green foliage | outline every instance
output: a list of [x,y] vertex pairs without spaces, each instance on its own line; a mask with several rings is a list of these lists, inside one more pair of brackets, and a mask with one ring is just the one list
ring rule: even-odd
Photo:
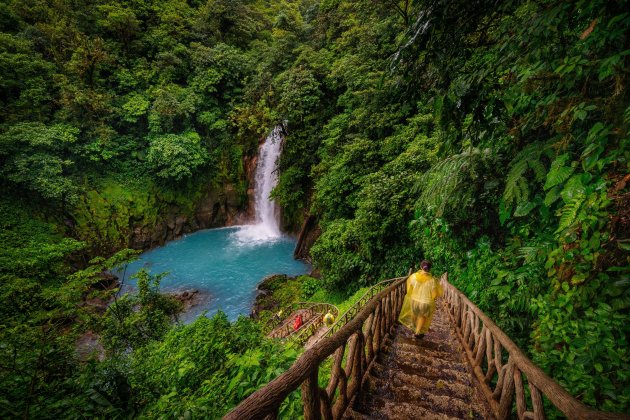
[[[265,341],[250,320],[229,324],[223,315],[170,329],[169,320],[177,309],[157,292],[157,279],[143,274],[141,295],[120,298],[102,322],[111,357],[79,366],[73,358],[73,332],[90,319],[79,305],[100,271],[124,257],[97,261],[72,276],[82,261],[76,254],[107,255],[127,246],[133,230],[152,231],[172,210],[189,216],[210,186],[234,185],[241,197],[247,192],[246,163],[255,154],[260,138],[279,123],[286,133],[274,197],[281,205],[285,227],[297,231],[307,211],[317,216],[323,233],[312,248],[313,264],[323,273],[319,290],[313,280],[288,282],[276,292],[285,301],[301,296],[346,305],[379,279],[402,275],[421,258],[433,259],[436,272],[449,270],[451,280],[496,321],[531,357],[573,394],[595,408],[628,412],[628,240],[627,211],[630,111],[627,92],[629,15],[623,2],[594,1],[456,2],[424,0],[397,7],[390,2],[356,1],[294,2],[232,1],[96,2],[7,1],[0,5],[0,166],[3,218],[0,247],[3,327],[0,334],[2,417],[84,416],[217,417],[287,366],[296,355]],[[281,409],[281,416],[294,417],[301,411],[296,394]]]
[[59,201],[65,200],[75,193],[76,188],[71,179],[67,178],[67,168],[73,165],[73,161],[65,158],[69,147],[75,142],[78,132],[76,128],[63,124],[59,124],[49,127],[39,123],[20,123],[12,127],[0,137],[0,155],[4,160],[4,166],[1,173],[4,179],[26,189],[37,193],[44,199]]
[[74,321],[85,316],[78,304],[88,284],[64,278],[69,272],[64,260],[84,246],[81,242],[68,238],[63,238],[52,224],[31,217],[32,209],[3,198],[0,202],[0,209],[3,216],[0,222],[0,291],[0,369],[0,416],[5,418],[58,416],[70,412],[77,413],[76,409],[81,403],[75,384],[70,380],[79,368],[74,354],[74,344],[77,328],[71,328]]
[[[505,182],[505,188],[503,194],[503,199],[506,207],[516,206],[514,216],[519,217],[526,216],[534,207],[529,200],[530,196],[530,181],[526,175],[531,170],[533,181],[540,182],[547,176],[547,172],[541,158],[545,149],[545,145],[538,142],[529,145],[520,151],[510,164],[509,172]],[[509,214],[503,214],[502,223],[508,218]],[[552,163],[552,172],[554,167]]]
[[311,72],[302,67],[295,67],[280,75],[276,80],[280,97],[278,107],[284,118],[290,121],[302,121],[318,104],[321,93],[319,89],[319,84]]
[[308,276],[301,276],[297,279],[301,281],[301,289],[302,293],[301,294],[303,299],[308,299],[314,294],[321,288],[321,283],[318,279]]
[[[297,356],[297,352],[291,348],[283,349],[277,344],[262,338],[258,325],[244,317],[231,324],[222,312],[209,319],[202,316],[192,323],[171,329],[162,339],[137,348],[133,353],[121,356],[118,362],[110,362],[96,366],[90,377],[88,393],[103,400],[103,405],[113,411],[138,413],[144,417],[198,417],[219,418],[238,402],[288,368]],[[298,402],[299,395],[291,395],[280,410],[282,414],[292,418],[302,412]]]
[[147,155],[147,161],[150,166],[158,177],[168,180],[179,181],[191,177],[198,168],[208,161],[208,157],[201,145],[201,140],[198,134],[193,132],[189,132],[182,135],[169,134],[156,137],[151,140]]
[[[314,189],[311,211],[319,215],[322,234],[313,247],[312,256],[327,289],[343,291],[376,281],[428,256],[438,270],[448,270],[453,281],[539,363],[574,394],[595,407],[616,411],[628,411],[628,377],[614,373],[623,371],[627,329],[621,324],[627,305],[627,250],[624,246],[628,228],[623,221],[628,161],[627,80],[627,52],[623,48],[630,17],[620,4],[605,2],[479,2],[472,4],[427,1],[414,4],[410,12],[419,19],[391,38],[396,16],[362,2],[339,2],[321,5],[321,44],[331,52],[330,75],[319,84],[336,98],[337,113],[329,116],[320,104],[319,162],[311,166]],[[415,155],[424,157],[411,166],[418,173],[409,177],[399,165],[411,144]],[[583,341],[588,333],[606,342],[611,353]],[[587,308],[608,308],[597,333],[594,313]],[[419,125],[425,107],[431,109],[431,116]],[[412,140],[421,132],[434,141]],[[298,126],[296,136],[309,130]],[[601,369],[609,364],[614,367],[610,372]]]
[[461,153],[453,155],[433,165],[429,171],[425,172],[417,188],[422,191],[417,204],[420,208],[425,208],[439,217],[444,216],[447,206],[449,215],[454,215],[461,211],[460,220],[470,218],[469,212],[475,205],[477,188],[473,188],[477,183],[484,180],[484,173],[491,164],[492,154],[490,149],[480,150],[476,148],[472,148]]
[[[614,411],[628,410],[627,376],[613,373],[625,369],[626,328],[622,325],[628,290],[622,269],[629,261],[611,239],[616,234],[627,236],[614,221],[622,206],[610,180],[619,179],[628,167],[627,125],[621,117],[624,101],[612,85],[599,82],[608,77],[625,86],[624,65],[615,58],[616,68],[608,67],[609,58],[625,55],[612,40],[626,39],[619,30],[628,26],[628,14],[607,2],[552,3],[528,2],[517,5],[504,3],[501,8],[484,11],[483,5],[472,15],[457,12],[447,18],[432,21],[433,31],[417,37],[400,54],[405,57],[422,56],[422,83],[430,83],[439,94],[440,124],[452,142],[443,152],[443,163],[458,158],[457,150],[449,150],[455,145],[467,151],[472,137],[479,148],[488,147],[494,165],[486,182],[496,182],[504,188],[500,198],[490,189],[489,199],[474,203],[467,211],[475,221],[471,229],[463,230],[455,210],[446,209],[438,220],[431,217],[433,201],[418,200],[416,221],[410,225],[415,237],[422,245],[423,253],[452,274],[451,278],[523,348],[529,347],[531,357],[574,394],[592,406]],[[437,29],[465,17],[470,25],[480,28],[484,43],[461,26],[456,30],[462,37],[454,43],[459,52],[443,48],[453,35]],[[451,68],[455,75],[436,82],[429,75],[431,66]],[[445,186],[454,175],[447,170],[437,176]],[[498,214],[502,227],[493,224],[493,214]],[[403,70],[417,74],[417,68],[403,65]],[[432,193],[421,184],[421,196]],[[601,367],[615,366],[608,372]]]
[[108,308],[104,316],[100,330],[103,344],[109,350],[115,352],[123,352],[141,347],[152,341],[162,338],[169,329],[172,322],[182,308],[182,304],[173,297],[159,293],[160,280],[164,275],[152,275],[143,269],[132,276],[137,280],[137,293],[127,294],[115,300]]

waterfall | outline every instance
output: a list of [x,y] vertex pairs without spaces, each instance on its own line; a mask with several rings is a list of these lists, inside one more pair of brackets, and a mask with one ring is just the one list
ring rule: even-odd
[[273,240],[281,237],[280,229],[278,219],[278,211],[276,203],[269,198],[271,192],[276,185],[278,180],[277,171],[277,160],[280,154],[282,140],[281,131],[281,127],[277,125],[267,137],[264,142],[260,147],[255,173],[255,181],[254,185],[255,189],[254,201],[255,217],[255,224],[244,226],[234,234],[240,242],[248,242],[252,241],[256,242]]

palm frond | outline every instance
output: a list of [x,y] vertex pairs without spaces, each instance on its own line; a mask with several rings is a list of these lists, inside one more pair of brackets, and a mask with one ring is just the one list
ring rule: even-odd
[[488,149],[481,150],[477,148],[471,148],[461,153],[450,156],[435,165],[427,172],[421,178],[417,189],[422,191],[417,204],[434,210],[437,216],[442,216],[445,210],[448,205],[455,205],[464,197],[465,189],[464,187],[470,185],[470,180],[476,177],[475,168],[484,160],[488,159],[492,152]]

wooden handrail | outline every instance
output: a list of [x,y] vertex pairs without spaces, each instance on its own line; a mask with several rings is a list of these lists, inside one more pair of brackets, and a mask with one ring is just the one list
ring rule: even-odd
[[335,305],[323,303],[318,306],[317,316],[316,316],[309,322],[296,331],[290,333],[284,338],[287,340],[301,346],[305,344],[312,335],[316,333],[319,328],[321,328],[324,322],[323,317],[324,313],[331,313],[336,318],[339,314],[339,310]]
[[[279,311],[288,316],[293,312],[300,309],[308,309],[313,307],[319,304],[326,304],[324,303],[314,302],[310,302],[294,302],[283,307]],[[286,318],[277,318],[274,316],[268,320],[265,324],[264,329],[271,331],[283,322]]]
[[[504,332],[460,291],[448,282],[448,274],[444,273],[441,281],[444,288],[447,311],[470,363],[495,416],[500,419],[509,418],[516,404],[516,414],[519,419],[544,419],[545,415],[542,396],[546,397],[554,406],[570,419],[617,419],[630,417],[619,414],[596,411],[588,407],[576,399],[531,361]],[[531,390],[528,399],[525,391],[523,374]],[[507,350],[507,359],[504,365],[502,350]],[[495,378],[496,384],[493,390],[492,383]]]
[[[366,303],[381,291],[392,283],[407,277],[399,277],[381,281],[370,287],[346,312],[336,319],[336,320],[326,332],[318,341],[327,337],[329,337],[337,331],[356,315]],[[407,275],[408,277],[412,272],[410,269]]]
[[[276,418],[282,403],[290,393],[301,387],[305,420],[340,419],[352,401],[360,390],[385,338],[391,333],[399,314],[406,291],[405,278],[392,279],[391,284],[365,303],[356,315],[330,336],[318,342],[304,353],[290,368],[265,386],[252,394],[225,416],[225,420]],[[449,282],[446,272],[441,278],[445,293],[445,306],[469,362],[494,415],[501,420],[510,417],[515,408],[518,419],[545,420],[543,396],[570,419],[629,419],[625,415],[595,411],[578,401],[539,368],[480,310]],[[319,370],[322,363],[333,355],[331,376],[325,389],[318,386]],[[524,388],[525,379],[531,394],[526,394]],[[505,364],[503,350],[508,351]]]
[[294,330],[290,323],[286,325],[280,330],[274,332],[273,329],[288,318],[282,318],[278,321],[274,320],[273,323],[268,322],[266,328],[268,329],[272,326],[269,336],[271,338],[279,338],[285,340],[289,340],[301,344],[310,337],[306,331],[311,331],[311,335],[323,324],[323,315],[328,312],[332,313],[334,317],[338,316],[339,311],[336,306],[328,303],[318,302],[297,302],[285,307],[282,311],[287,311],[287,316],[295,312],[295,310],[302,310],[306,311],[308,315],[308,319],[298,330]]
[[[301,387],[305,419],[340,418],[361,387],[365,376],[377,354],[383,341],[395,324],[405,293],[405,278],[399,278],[367,302],[359,313],[330,337],[317,343],[309,349],[286,371],[262,388],[253,393],[225,416],[225,420],[275,418],[283,401],[293,391]],[[334,355],[331,377],[325,389],[318,386],[319,368],[323,361]]]

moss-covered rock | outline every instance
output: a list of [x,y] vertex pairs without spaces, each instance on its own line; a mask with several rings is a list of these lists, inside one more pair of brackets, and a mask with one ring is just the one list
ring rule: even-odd
[[246,201],[246,193],[229,183],[219,186],[216,182],[203,185],[192,185],[177,190],[161,187],[148,180],[143,182],[125,183],[112,179],[103,179],[99,185],[85,193],[72,211],[74,235],[88,244],[93,254],[108,254],[122,248],[147,249],[161,245],[182,235],[200,229],[230,225],[239,221],[239,215],[243,212]]

